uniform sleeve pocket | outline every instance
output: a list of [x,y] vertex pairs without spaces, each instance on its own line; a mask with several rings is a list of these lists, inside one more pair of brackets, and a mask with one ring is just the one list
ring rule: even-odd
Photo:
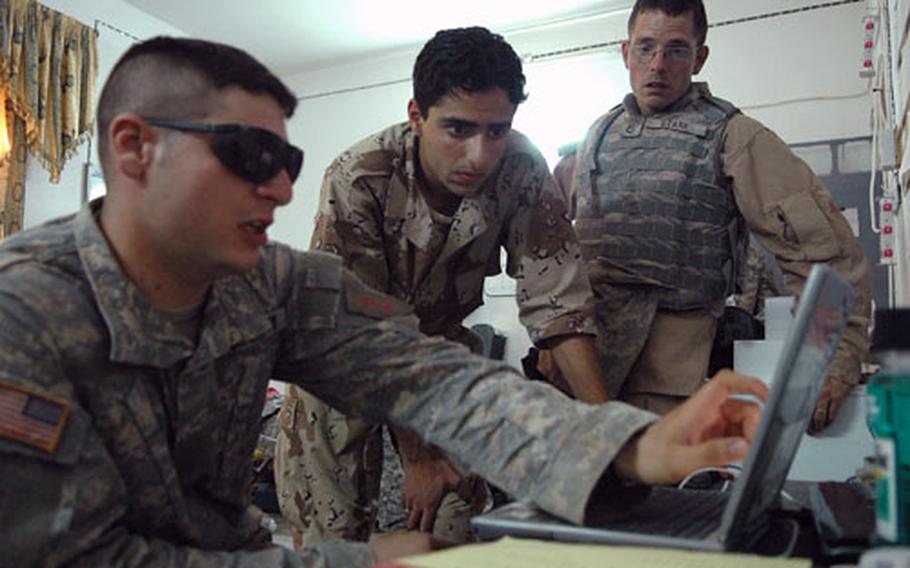
[[293,324],[298,329],[309,330],[330,329],[336,326],[342,280],[343,271],[340,259],[334,255],[318,252],[306,253],[305,266],[298,286],[299,292],[293,316]]
[[839,251],[835,234],[830,222],[811,193],[803,192],[786,198],[778,203],[773,209],[776,216],[778,234],[786,246],[780,253],[781,257],[787,260],[802,260],[814,262],[827,261],[838,255]]

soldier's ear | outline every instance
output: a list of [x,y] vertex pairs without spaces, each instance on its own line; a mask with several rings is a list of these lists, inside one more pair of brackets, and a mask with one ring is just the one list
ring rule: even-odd
[[412,98],[408,103],[407,109],[408,113],[408,121],[415,135],[421,136],[424,119],[418,104],[415,99]]
[[108,132],[110,162],[115,173],[135,181],[144,180],[146,172],[154,157],[155,146],[159,138],[158,133],[152,128],[140,117],[131,113],[125,113],[117,116],[112,120]]
[[708,57],[709,53],[709,49],[707,45],[702,45],[698,47],[696,54],[693,71],[693,75],[697,75],[700,71],[705,63]]

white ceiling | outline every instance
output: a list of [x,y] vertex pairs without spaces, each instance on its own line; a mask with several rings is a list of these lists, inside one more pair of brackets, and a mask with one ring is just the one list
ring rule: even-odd
[[279,74],[286,75],[320,68],[362,58],[368,55],[421,45],[439,29],[472,25],[482,25],[504,34],[544,24],[630,8],[633,0],[261,0],[255,2],[212,0],[125,0],[131,5],[194,36],[232,44],[249,51]]

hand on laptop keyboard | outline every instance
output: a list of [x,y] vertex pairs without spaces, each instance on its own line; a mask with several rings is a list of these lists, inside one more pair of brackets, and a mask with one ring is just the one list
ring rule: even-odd
[[654,485],[677,483],[694,471],[707,467],[721,467],[744,459],[761,417],[762,407],[731,396],[748,394],[763,401],[767,399],[768,388],[760,381],[724,369],[683,403],[624,446],[614,462],[614,470],[622,479]]

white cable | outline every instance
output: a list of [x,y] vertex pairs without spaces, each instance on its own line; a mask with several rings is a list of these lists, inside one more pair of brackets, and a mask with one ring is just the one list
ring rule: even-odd
[[[720,490],[722,492],[727,490],[731,482],[731,478],[735,479],[741,471],[741,467],[736,465],[721,467],[708,467],[702,468],[693,472],[687,476],[676,486],[681,489],[696,476],[702,473],[711,472],[723,473],[727,474],[731,477],[726,479]],[[797,543],[800,530],[799,524],[792,518],[783,519],[792,526],[792,531],[790,539],[787,545],[779,556],[784,557],[789,557],[793,552]],[[802,503],[787,492],[781,488],[780,494],[783,497],[803,507]]]
[[809,102],[829,101],[848,100],[862,98],[869,94],[870,90],[868,86],[864,91],[845,95],[822,95],[796,98],[741,106],[740,109],[744,111],[751,111],[759,109],[769,108],[800,103]]
[[877,226],[876,215],[875,192],[875,180],[878,173],[878,127],[877,98],[873,96],[873,111],[872,109],[873,119],[872,130],[870,175],[868,191],[870,223],[870,227],[874,234],[880,233],[880,229]]
[[[693,478],[702,473],[714,472],[727,474],[734,479],[739,474],[740,468],[737,466],[725,466],[723,467],[707,467],[699,469],[691,473],[682,480],[677,487],[682,490]],[[721,491],[725,491],[729,485],[729,479],[726,479]]]
[[803,507],[802,503],[795,498],[787,492],[781,488],[780,495],[783,497]]
[[[879,167],[879,131],[884,126],[885,120],[882,115],[884,111],[879,97],[883,95],[885,87],[880,80],[872,89],[872,139],[869,188],[868,189],[870,223],[870,227],[873,233],[878,234],[882,231],[877,224],[876,215],[875,192],[875,182]],[[883,55],[879,55],[877,65],[882,66]],[[881,78],[884,74],[879,75]]]

